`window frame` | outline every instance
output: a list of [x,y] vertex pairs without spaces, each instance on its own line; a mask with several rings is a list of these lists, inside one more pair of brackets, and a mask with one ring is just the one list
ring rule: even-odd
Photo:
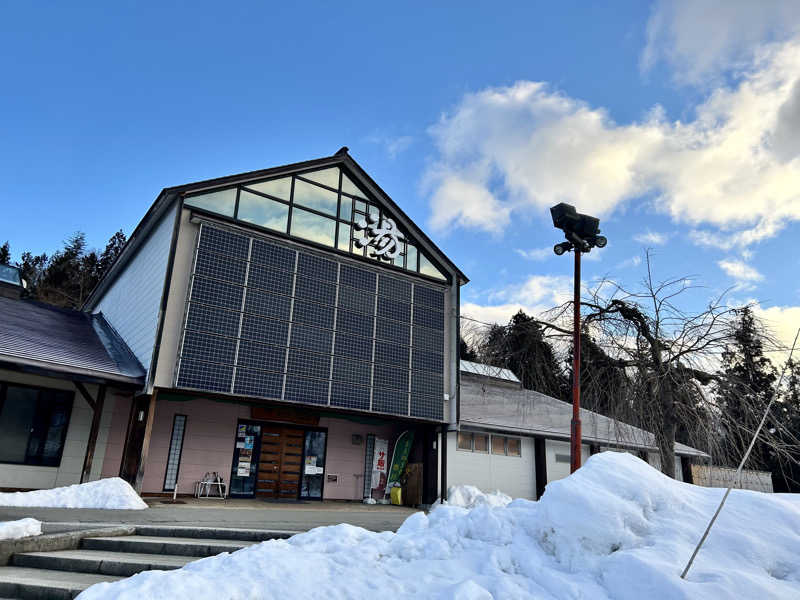
[[[173,492],[177,489],[180,473],[180,469],[182,458],[182,452],[185,441],[188,422],[188,415],[181,413],[175,413],[173,416],[173,423],[170,432],[170,444],[168,448],[167,459],[165,467],[164,480],[162,488],[166,492]],[[176,469],[174,487],[167,488],[167,478],[169,474],[169,462],[172,454],[174,437],[175,430],[175,426],[179,417],[183,417],[183,430],[181,436]]]
[[43,464],[40,462],[32,462],[28,460],[28,448],[30,444],[31,432],[29,431],[26,443],[25,456],[27,457],[22,461],[12,461],[0,459],[0,464],[21,465],[34,467],[55,468],[60,468],[63,456],[66,440],[71,423],[72,409],[73,411],[75,396],[75,391],[27,384],[4,380],[0,382],[0,415],[7,399],[8,388],[12,387],[30,389],[37,391],[37,406],[40,399],[40,395],[42,391],[54,392],[65,395],[66,411],[66,420],[61,437],[57,462],[54,464]]
[[[258,180],[188,192],[183,196],[184,206],[192,211],[223,219],[235,223],[292,239],[302,240],[315,246],[350,256],[355,256],[402,272],[411,274],[442,285],[449,285],[451,281],[451,274],[421,248],[417,239],[409,239],[407,235],[401,245],[401,252],[394,261],[385,261],[369,256],[366,248],[360,249],[356,248],[354,242],[355,224],[361,211],[357,208],[357,202],[364,203],[366,215],[374,210],[381,218],[388,216],[385,209],[376,201],[368,198],[363,194],[359,196],[342,191],[343,178],[346,174],[351,182],[355,179],[341,166],[336,166],[339,170],[339,190],[307,178],[306,174],[332,167],[311,168],[303,172],[285,173]],[[240,195],[243,190],[251,194],[289,206],[286,231],[268,228],[239,218]],[[328,219],[334,222],[334,239],[332,245],[322,244],[310,239],[292,234],[292,218],[295,207]],[[337,209],[334,215],[295,202],[295,184],[297,180],[337,194]],[[218,213],[206,208],[192,206],[191,202],[192,198],[224,191],[231,189],[236,190],[233,216]],[[291,178],[289,201],[254,189],[250,186],[282,178]],[[339,249],[339,223],[350,226],[350,237],[348,250]],[[423,258],[440,274],[441,278],[421,272]],[[351,210],[349,220],[341,215],[343,201],[350,201]],[[414,246],[416,253],[414,265],[408,265],[408,245]]]
[[[490,454],[498,456],[504,456],[514,458],[522,458],[522,438],[518,436],[496,435],[492,433],[490,443]],[[518,441],[519,447],[519,454],[509,454],[508,449],[508,441],[512,439]],[[495,438],[503,438],[503,453],[495,452],[493,442]]]
[[[457,431],[456,448],[457,451],[477,453],[480,454],[490,454],[490,434],[481,432],[465,431]],[[460,448],[458,437],[462,435],[470,435],[470,448]],[[486,446],[486,450],[478,450],[475,446],[475,442],[477,435],[485,439],[487,444]]]

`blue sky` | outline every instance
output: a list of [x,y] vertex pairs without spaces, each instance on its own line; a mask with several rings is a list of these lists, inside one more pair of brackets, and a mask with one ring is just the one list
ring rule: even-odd
[[504,320],[519,307],[535,311],[559,301],[568,293],[572,261],[548,250],[558,239],[546,207],[563,200],[600,216],[610,244],[584,265],[587,279],[608,276],[632,287],[643,277],[642,248],[652,246],[657,276],[692,275],[707,287],[686,301],[698,307],[711,295],[731,287],[731,301],[761,301],[764,316],[785,339],[800,323],[800,260],[794,251],[800,228],[800,87],[800,10],[794,2],[728,3],[697,2],[530,3],[409,3],[389,9],[370,3],[309,3],[300,8],[244,2],[221,7],[218,3],[4,3],[0,27],[0,200],[3,212],[0,242],[8,238],[13,250],[52,251],[73,231],[84,230],[91,245],[100,247],[117,228],[130,233],[162,187],[332,154],[343,145],[472,279],[463,291],[464,313],[483,320]]

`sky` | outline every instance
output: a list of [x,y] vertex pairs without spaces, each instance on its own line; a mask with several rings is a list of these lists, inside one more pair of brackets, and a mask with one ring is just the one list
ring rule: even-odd
[[24,250],[52,253],[74,231],[84,231],[90,246],[101,248],[118,228],[129,235],[163,187],[330,155],[343,146],[471,279],[462,290],[462,314],[486,322],[505,322],[519,308],[535,313],[566,300],[571,292],[572,257],[552,254],[561,234],[553,228],[548,208],[562,200],[598,217],[609,245],[586,256],[583,273],[586,286],[605,277],[635,289],[645,275],[647,248],[656,280],[688,275],[699,287],[685,298],[686,309],[696,310],[724,292],[727,304],[757,302],[759,314],[787,344],[800,324],[800,263],[796,241],[800,235],[800,2],[773,0],[617,2],[410,2],[388,7],[369,2],[250,3],[172,2],[0,3],[0,242],[8,240],[15,258]]

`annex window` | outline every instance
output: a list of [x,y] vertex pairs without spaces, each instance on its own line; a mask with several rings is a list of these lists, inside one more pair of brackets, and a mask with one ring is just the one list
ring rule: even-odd
[[521,442],[520,438],[493,435],[491,439],[491,450],[492,454],[510,456],[521,456]]
[[479,433],[463,432],[458,432],[457,447],[459,450],[476,452],[481,453],[488,453],[489,437],[488,435]]
[[[276,231],[367,258],[442,281],[447,280],[445,275],[405,232],[401,231],[393,218],[374,202],[337,166],[263,181],[242,183],[237,187],[197,193],[186,197],[184,203],[188,207],[217,214],[272,231]],[[386,250],[386,237],[390,238],[391,250]]]
[[0,462],[41,466],[59,466],[62,454],[73,401],[73,393],[64,391],[0,383]]

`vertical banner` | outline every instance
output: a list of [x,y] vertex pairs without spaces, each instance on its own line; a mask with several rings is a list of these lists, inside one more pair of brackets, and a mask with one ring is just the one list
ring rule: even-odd
[[374,443],[374,447],[372,471],[372,480],[371,485],[372,489],[385,488],[386,482],[386,478],[388,467],[388,440],[384,439],[376,438]]
[[398,438],[395,444],[390,471],[388,477],[387,488],[393,483],[399,480],[405,469],[414,439],[414,432],[406,430]]

